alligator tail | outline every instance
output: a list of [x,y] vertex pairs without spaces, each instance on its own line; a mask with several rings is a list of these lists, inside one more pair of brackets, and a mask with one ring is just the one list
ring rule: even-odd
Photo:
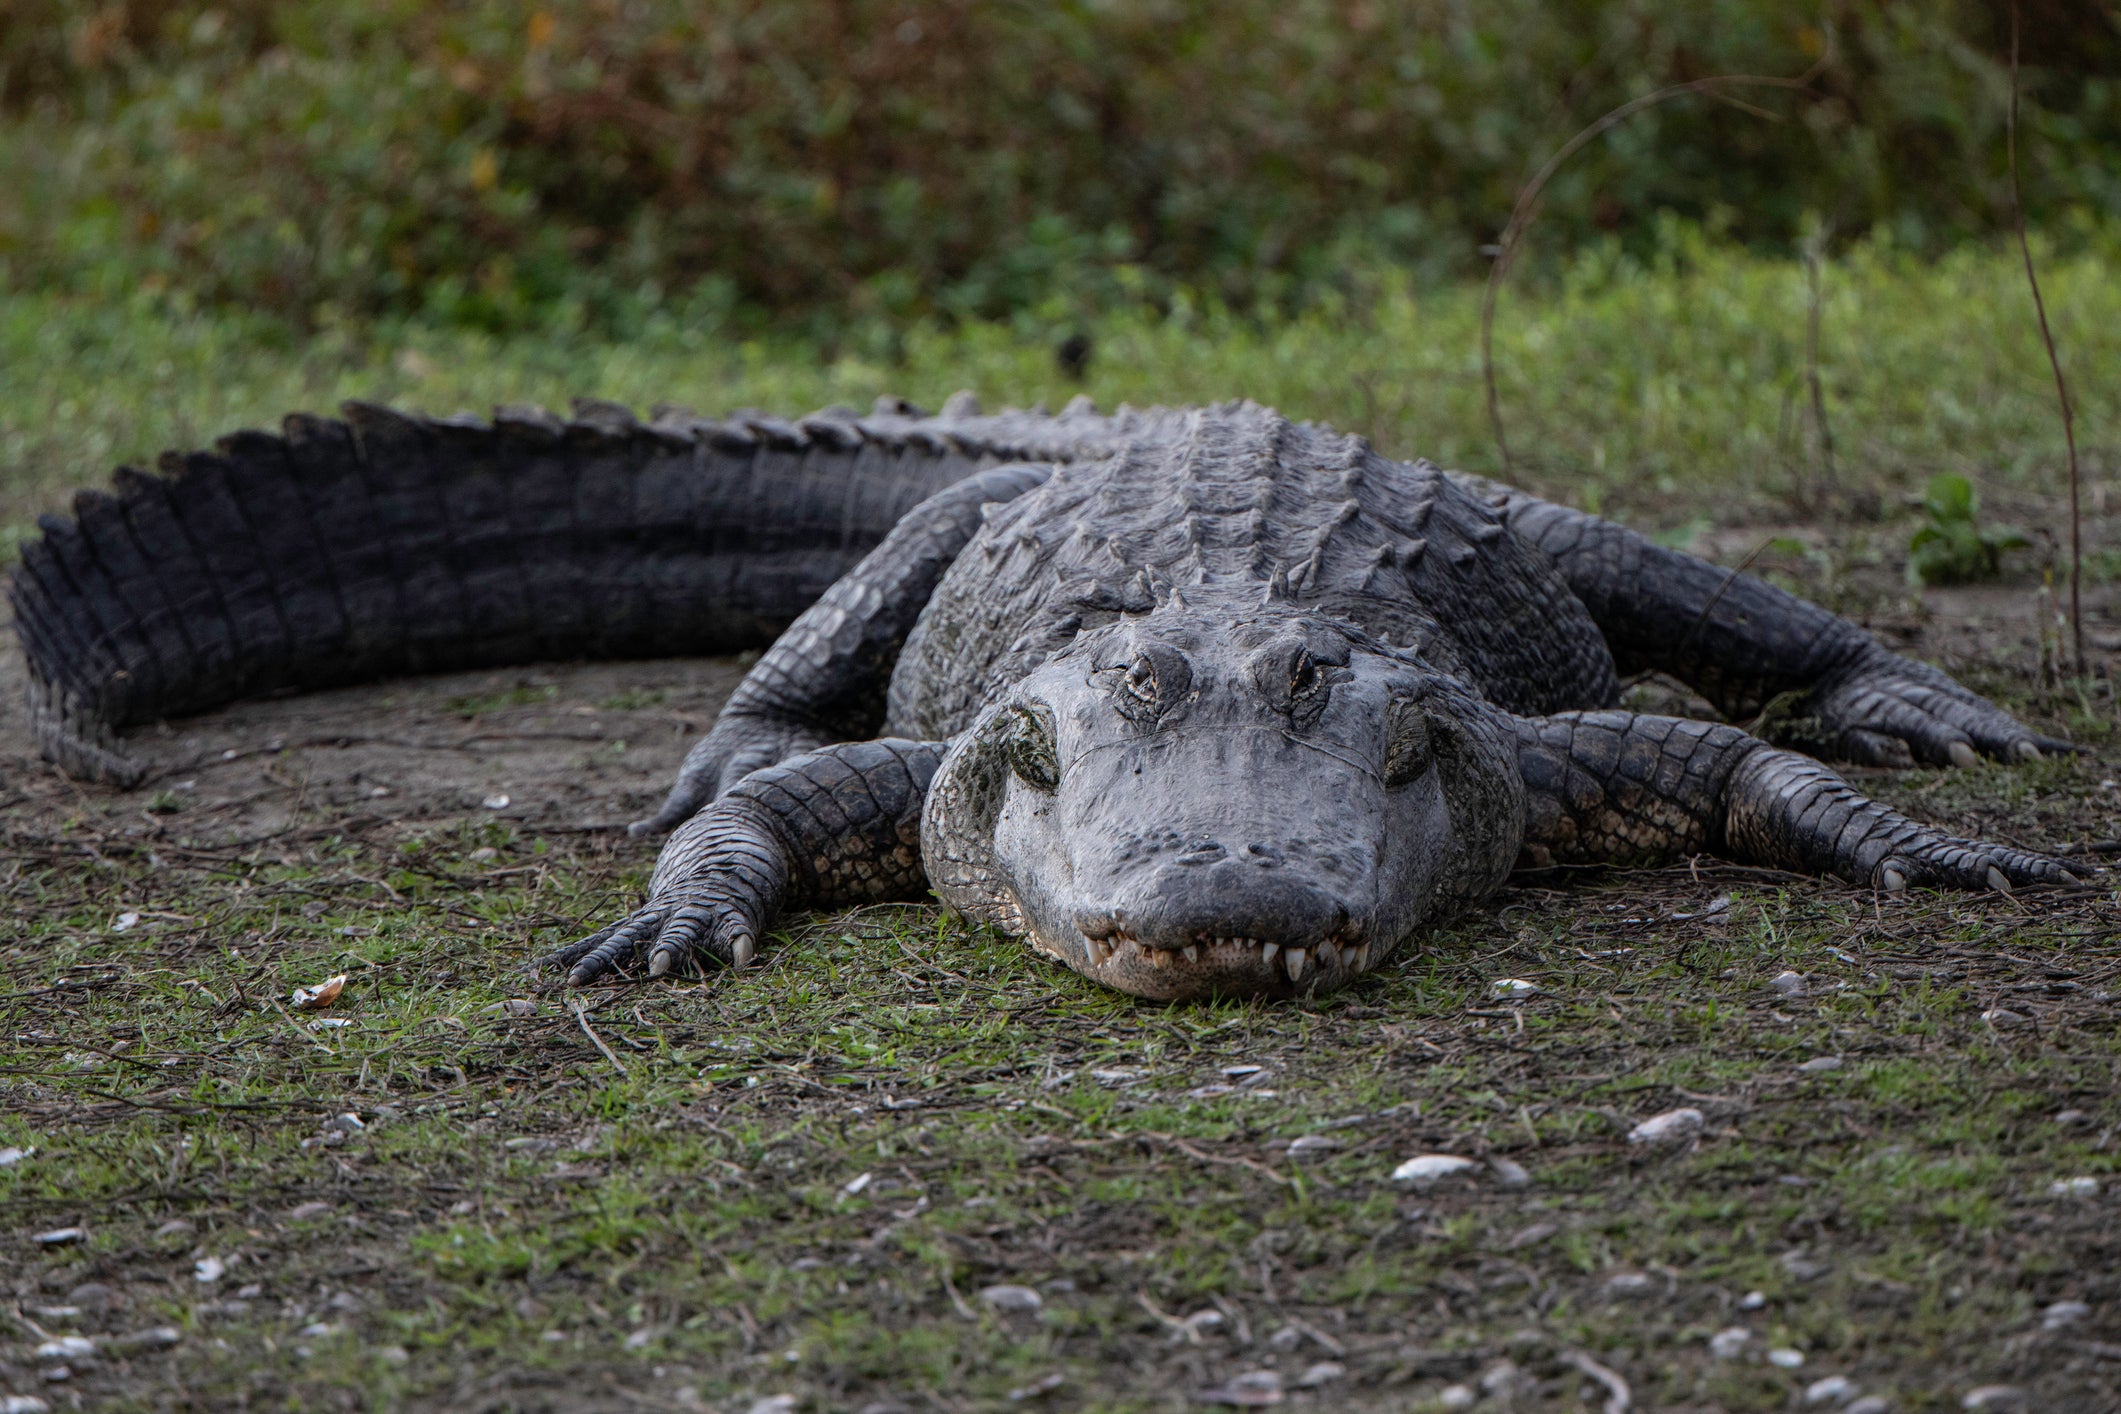
[[80,492],[71,518],[47,515],[11,577],[10,598],[29,668],[31,721],[42,753],[70,775],[136,786],[147,769],[123,750],[121,729],[267,693],[343,685],[397,675],[534,661],[717,653],[764,646],[922,499],[981,467],[1021,456],[1009,433],[1052,430],[1051,418],[928,419],[902,404],[866,419],[835,410],[791,422],[756,415],[715,422],[667,410],[645,425],[614,404],[578,402],[571,420],[537,410],[501,410],[494,419],[420,417],[349,403],[343,420],[291,416],[280,434],[237,432],[208,451],[163,456],[159,476],[122,468],[111,492]]

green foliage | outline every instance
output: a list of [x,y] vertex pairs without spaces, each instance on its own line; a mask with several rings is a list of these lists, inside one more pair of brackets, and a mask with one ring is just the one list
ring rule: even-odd
[[[1357,293],[1291,313],[1239,312],[1211,300],[1181,295],[1164,311],[1137,305],[1085,323],[1095,351],[1084,381],[1064,375],[1036,321],[852,325],[828,343],[784,334],[748,337],[737,322],[673,310],[653,313],[625,340],[565,327],[501,335],[418,324],[340,322],[304,339],[272,320],[136,293],[117,303],[50,295],[0,296],[0,556],[18,527],[126,459],[145,463],[167,446],[201,447],[225,432],[359,396],[442,412],[593,395],[643,408],[668,400],[715,412],[749,405],[797,412],[835,403],[861,407],[885,392],[932,406],[965,387],[990,404],[1062,404],[1079,391],[1105,406],[1246,397],[1369,436],[1384,450],[1483,472],[1498,472],[1476,361],[1480,290],[1462,285],[1428,289],[1401,274],[1354,266],[1344,274]],[[1608,241],[1579,254],[1554,281],[1507,293],[1495,332],[1501,399],[1517,458],[1512,480],[1650,528],[1689,523],[1712,490],[1717,517],[1786,517],[1788,496],[1812,487],[1804,446],[1806,283],[1801,263],[1765,258],[1671,224],[1647,261]],[[1883,241],[1838,256],[1825,279],[1820,366],[1849,484],[1891,505],[1942,470],[2019,497],[2059,487],[2063,437],[2015,250],[1969,247],[1928,262]],[[2071,256],[2036,245],[2058,341],[2084,369],[2121,367],[2121,225],[2084,229]],[[2121,380],[2086,378],[2075,389],[2082,429],[2121,423]],[[2087,456],[2107,456],[2095,430]]]
[[[445,6],[329,0],[17,0],[0,26],[0,283],[113,296],[146,286],[304,321],[388,311],[495,329],[585,320],[622,334],[681,291],[694,318],[734,308],[822,319],[1041,312],[1056,323],[1181,284],[1250,306],[1342,290],[1355,252],[1433,273],[1473,270],[1529,172],[1574,131],[1624,100],[1703,75],[1818,73],[1805,91],[1748,91],[1778,122],[1696,95],[1642,113],[1574,159],[1549,190],[1540,241],[1555,249],[1609,231],[1643,248],[1668,210],[1769,246],[1790,242],[1811,218],[1929,251],[2001,221],[2002,10],[1968,0],[1921,6],[1866,0],[1822,9],[1808,0],[1613,0],[1605,4],[1190,0],[1132,4],[980,5],[958,0],[479,0]],[[2029,13],[2025,160],[2034,215],[2121,210],[2121,38],[2092,0],[2052,0]]]
[[1907,573],[1910,583],[1918,585],[1960,583],[1995,578],[2000,574],[2002,553],[2031,543],[2015,528],[1980,524],[1978,495],[1967,477],[1945,472],[1931,478],[1921,505],[1927,522],[1919,527],[1910,540]]

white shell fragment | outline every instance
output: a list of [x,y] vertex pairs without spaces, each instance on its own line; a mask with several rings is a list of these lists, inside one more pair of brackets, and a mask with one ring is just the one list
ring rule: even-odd
[[1514,1189],[1529,1186],[1532,1181],[1531,1175],[1523,1166],[1508,1158],[1496,1156],[1489,1159],[1490,1170],[1497,1184],[1505,1189]]
[[1833,1404],[1843,1404],[1854,1398],[1858,1392],[1857,1388],[1846,1376],[1832,1375],[1815,1381],[1808,1385],[1804,1392],[1804,1399],[1807,1405]]
[[1232,1407],[1266,1407],[1282,1403],[1285,1397],[1280,1373],[1272,1370],[1254,1370],[1237,1375],[1222,1386],[1200,1390],[1194,1396],[1197,1402]]
[[1327,1134],[1307,1134],[1292,1141],[1286,1150],[1291,1159],[1305,1159],[1320,1158],[1341,1148],[1341,1141]]
[[481,803],[484,808],[490,811],[499,811],[507,808],[511,803],[511,797],[504,793],[495,793],[484,798]]
[[1796,1369],[1803,1365],[1805,1358],[1802,1352],[1788,1348],[1777,1348],[1769,1350],[1767,1357],[1770,1364],[1782,1369]]
[[1699,1109],[1683,1107],[1647,1118],[1634,1126],[1627,1135],[1628,1143],[1640,1145],[1654,1145],[1682,1142],[1699,1134],[1705,1126],[1705,1117]]
[[997,1284],[980,1289],[979,1296],[991,1309],[1006,1313],[1031,1313],[1041,1309],[1043,1302],[1038,1292],[1028,1287],[1010,1284]]
[[1731,1327],[1718,1332],[1708,1341],[1711,1355],[1720,1360],[1733,1360],[1739,1356],[1751,1339],[1750,1331],[1743,1327]]
[[300,1011],[321,1010],[332,1006],[342,993],[348,980],[347,974],[338,974],[311,986],[300,986],[294,989],[290,999],[293,1008]]
[[1449,1177],[1464,1175],[1477,1167],[1475,1161],[1460,1156],[1441,1154],[1425,1154],[1409,1159],[1398,1166],[1391,1175],[1392,1182],[1417,1186],[1427,1186]]
[[2100,1185],[2097,1179],[2087,1176],[2077,1176],[2071,1178],[2055,1180],[2049,1187],[2049,1194],[2056,1197],[2085,1198],[2097,1196],[2100,1190]]
[[36,1349],[36,1358],[44,1361],[83,1359],[91,1357],[96,1353],[96,1343],[91,1339],[80,1336],[69,1335],[55,1338],[39,1345]]
[[1843,1058],[1836,1056],[1820,1056],[1802,1063],[1798,1068],[1799,1072],[1811,1074],[1828,1073],[1841,1070],[1844,1066]]
[[1786,970],[1771,978],[1767,986],[1773,991],[1786,998],[1799,998],[1807,995],[1809,989],[1807,979],[1801,974],[1794,971]]
[[2066,1300],[2053,1303],[2044,1309],[2042,1316],[2042,1328],[2051,1331],[2065,1328],[2088,1317],[2090,1313],[2089,1305],[2081,1301]]
[[12,1167],[28,1159],[37,1152],[35,1146],[20,1147],[9,1146],[0,1149],[0,1168]]
[[1491,987],[1491,995],[1498,999],[1516,999],[1530,996],[1540,991],[1539,985],[1527,980],[1514,978],[1504,978],[1494,982]]

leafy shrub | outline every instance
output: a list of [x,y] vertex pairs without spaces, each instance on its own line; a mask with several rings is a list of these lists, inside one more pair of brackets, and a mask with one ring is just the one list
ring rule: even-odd
[[2003,552],[2028,546],[2029,540],[2015,528],[1982,525],[1979,520],[1979,500],[1971,482],[1964,476],[1946,473],[1931,477],[1921,506],[1928,522],[1917,529],[1910,541],[1907,573],[1910,583],[1918,585],[1951,584],[1993,579],[2000,573]]
[[[1696,96],[1645,112],[1578,157],[1549,191],[1543,238],[1554,247],[1602,230],[1641,240],[1665,210],[1708,221],[1751,243],[1785,244],[1814,216],[1851,235],[1882,227],[1916,249],[1995,227],[2001,214],[2001,5],[1845,0],[1610,0],[1606,3],[1325,0],[1009,0],[469,0],[439,7],[414,0],[15,0],[0,12],[0,273],[15,285],[112,293],[147,284],[290,316],[397,311],[501,328],[559,316],[614,325],[684,289],[713,308],[992,315],[1044,307],[1052,319],[1178,282],[1248,304],[1334,288],[1357,250],[1437,273],[1475,268],[1529,171],[1568,134],[1614,104],[1670,83],[1721,73],[1818,74],[1805,93],[1750,92],[1779,122]],[[2028,0],[2028,197],[2037,215],[2090,207],[2121,214],[2121,45],[2097,0]]]

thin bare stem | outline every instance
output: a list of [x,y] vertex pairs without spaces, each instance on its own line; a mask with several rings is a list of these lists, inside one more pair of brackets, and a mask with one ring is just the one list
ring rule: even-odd
[[2072,644],[2077,673],[2081,678],[2087,671],[2081,615],[2081,531],[2080,470],[2074,435],[2072,406],[2029,245],[2020,186],[2016,139],[2019,105],[2019,6],[2012,0],[2011,19],[2010,93],[2007,120],[2007,149],[2015,228],[2041,332],[2056,388],[2066,442],[2070,512],[2070,564],[2069,583]]
[[1821,273],[1824,233],[1807,243],[1805,253],[1808,282],[1808,303],[1806,349],[1806,374],[1816,434],[1818,439],[1825,484],[1813,498],[1816,503],[1824,499],[1823,492],[1839,484],[1833,437],[1828,419],[1819,368],[1819,352],[1821,317]]
[[587,1005],[577,998],[571,1007],[584,1034],[622,1077],[629,1074],[623,1064],[590,1024]]
[[1483,298],[1480,338],[1482,368],[1490,422],[1504,473],[1510,471],[1511,459],[1501,416],[1492,355],[1492,328],[1499,289],[1525,233],[1534,217],[1542,193],[1562,165],[1584,146],[1639,112],[1684,95],[1701,94],[1736,104],[1742,110],[1773,119],[1767,111],[1731,98],[1727,91],[1749,87],[1804,89],[1833,55],[1830,47],[1810,68],[1796,78],[1748,75],[1717,76],[1671,85],[1634,99],[1609,111],[1563,144],[1522,188],[1499,240]]

